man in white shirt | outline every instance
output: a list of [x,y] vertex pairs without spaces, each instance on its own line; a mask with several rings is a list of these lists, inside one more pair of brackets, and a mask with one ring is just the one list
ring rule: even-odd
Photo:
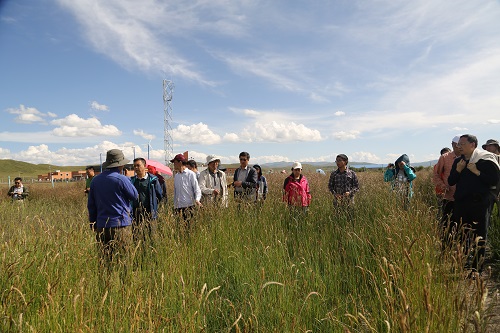
[[193,216],[195,207],[197,206],[201,207],[202,205],[200,202],[202,193],[199,186],[196,174],[186,167],[187,159],[182,154],[178,154],[169,162],[174,163],[174,169],[176,172],[174,178],[174,211],[189,227],[189,223]]

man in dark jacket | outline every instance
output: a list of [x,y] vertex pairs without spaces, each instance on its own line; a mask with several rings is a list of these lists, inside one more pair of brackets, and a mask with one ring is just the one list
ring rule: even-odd
[[240,167],[235,170],[234,177],[234,196],[238,201],[249,202],[251,203],[256,202],[256,193],[258,181],[258,176],[257,172],[253,167],[249,166],[250,156],[249,152],[241,152],[239,155]]
[[[500,175],[499,165],[494,155],[491,153],[477,148],[478,143],[477,139],[474,135],[466,134],[461,136],[458,143],[460,156],[454,162],[448,180],[450,186],[456,185],[456,190],[454,195],[455,203],[452,219],[455,224],[459,227],[459,232],[462,232],[461,227],[467,228],[471,231],[465,242],[465,254],[470,257],[470,261],[466,263],[467,268],[471,268],[479,272],[481,271],[485,253],[485,245],[490,215],[490,209],[493,198],[491,191],[494,186],[498,183]],[[472,249],[472,242],[478,240],[476,246]]]
[[158,209],[158,204],[161,200],[163,194],[160,182],[156,176],[149,173],[146,167],[146,160],[143,158],[135,158],[133,161],[133,165],[136,176],[131,177],[131,181],[139,195],[137,199],[132,202],[133,212],[133,221],[132,228],[135,242],[142,240],[144,243],[148,237],[150,240],[153,236],[156,229],[156,221]]

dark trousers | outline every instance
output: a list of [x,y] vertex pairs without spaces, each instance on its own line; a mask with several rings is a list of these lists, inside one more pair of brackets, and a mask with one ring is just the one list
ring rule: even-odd
[[472,198],[468,200],[455,201],[452,218],[457,227],[459,234],[464,230],[463,236],[459,236],[461,241],[463,241],[464,249],[466,255],[472,257],[472,262],[466,264],[472,268],[481,271],[485,256],[485,247],[491,211],[491,200],[488,194],[483,196]]
[[104,267],[109,270],[114,263],[125,264],[127,254],[129,252],[132,241],[132,231],[130,225],[125,227],[99,228],[95,229],[101,264]]
[[144,243],[149,242],[153,240],[155,236],[157,223],[155,218],[154,220],[151,213],[144,210],[138,209],[134,211],[134,218],[132,223],[133,239],[136,244],[140,241]]
[[194,205],[192,206],[179,208],[175,208],[175,210],[174,210],[178,217],[188,226],[193,218],[194,218],[195,211],[195,207]]

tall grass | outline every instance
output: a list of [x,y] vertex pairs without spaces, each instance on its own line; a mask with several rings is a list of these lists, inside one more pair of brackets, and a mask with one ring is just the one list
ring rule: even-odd
[[428,170],[419,172],[415,196],[410,209],[406,210],[383,182],[382,175],[372,172],[358,173],[363,188],[357,196],[353,219],[346,214],[334,213],[327,187],[328,178],[317,174],[307,174],[312,189],[313,201],[307,218],[292,217],[281,201],[282,175],[269,174],[270,193],[262,209],[238,207],[233,203],[226,209],[204,209],[188,234],[179,232],[168,206],[162,208],[157,237],[152,244],[136,245],[128,269],[117,267],[109,274],[100,267],[94,237],[88,225],[86,203],[81,184],[56,184],[55,188],[41,185],[31,185],[31,199],[23,205],[2,201],[0,277],[0,332],[228,332],[484,332],[487,324],[486,289],[481,280],[466,280],[456,254],[441,255],[436,223],[433,191]]

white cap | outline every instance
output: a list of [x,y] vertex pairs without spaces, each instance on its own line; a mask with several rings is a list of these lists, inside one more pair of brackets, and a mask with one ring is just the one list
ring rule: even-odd
[[458,136],[456,136],[452,139],[452,143],[458,143],[460,138],[460,136],[456,135]]
[[206,163],[208,164],[214,161],[217,161],[217,159],[220,163],[220,159],[215,155],[208,155],[206,158]]
[[294,162],[292,166],[292,170],[297,169],[302,169],[302,166],[300,162]]

